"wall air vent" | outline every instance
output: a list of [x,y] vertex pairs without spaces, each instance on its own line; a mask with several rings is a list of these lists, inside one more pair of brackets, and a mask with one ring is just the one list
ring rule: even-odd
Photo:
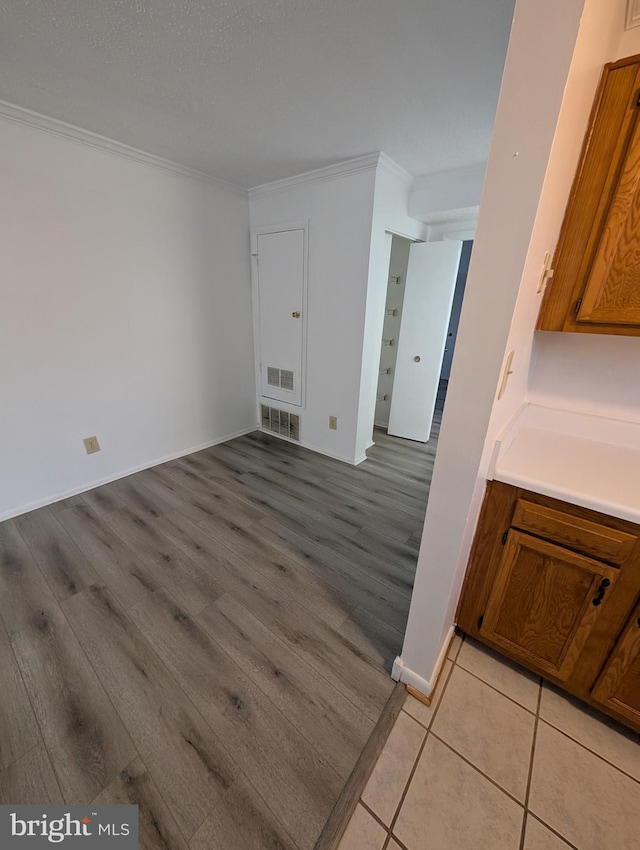
[[267,367],[267,381],[270,386],[280,387],[280,369],[273,367]]
[[262,404],[261,407],[261,424],[262,428],[271,432],[295,441],[300,441],[300,415],[281,410]]
[[294,390],[294,372],[289,370],[280,370],[280,385],[281,389],[292,391]]
[[292,392],[295,390],[294,381],[294,372],[290,370],[281,369],[269,366],[267,369],[267,381],[268,385]]

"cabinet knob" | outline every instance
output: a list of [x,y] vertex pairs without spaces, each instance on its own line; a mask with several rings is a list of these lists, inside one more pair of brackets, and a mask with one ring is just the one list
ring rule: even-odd
[[603,578],[599,587],[597,595],[592,601],[593,606],[598,606],[602,603],[606,589],[610,586],[611,582],[608,578]]
[[414,356],[414,362],[419,363],[421,359],[419,355]]
[[292,317],[296,319],[300,318],[300,314],[301,315],[299,311],[296,311],[292,312]]

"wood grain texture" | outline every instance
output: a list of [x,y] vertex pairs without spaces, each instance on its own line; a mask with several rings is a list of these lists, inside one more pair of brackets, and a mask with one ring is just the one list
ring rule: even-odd
[[87,505],[79,505],[60,513],[59,517],[61,524],[89,559],[100,580],[110,591],[122,606],[126,608],[140,600],[160,586],[156,578],[139,560],[136,552],[127,547],[105,522],[103,518],[97,514]]
[[235,781],[222,802],[210,815],[190,842],[191,850],[230,850],[235,847],[244,850],[295,850],[300,846],[288,834],[247,778],[242,774]]
[[288,645],[230,595],[225,595],[201,618],[204,628],[279,709],[317,751],[319,756],[324,756],[345,781],[375,724],[352,704],[341,692],[325,680]]
[[608,660],[592,692],[594,700],[621,715],[636,725],[640,725],[640,603],[632,613],[627,626],[621,635],[611,656]]
[[31,805],[46,804],[63,805],[65,801],[50,760],[49,755],[43,743],[38,743],[22,757],[7,767],[0,771],[0,804],[20,804]]
[[513,527],[536,535],[592,557],[616,564],[621,564],[629,557],[638,541],[638,536],[607,525],[601,524],[562,512],[546,506],[533,503],[525,499],[519,499],[516,505],[512,523]]
[[489,598],[481,630],[492,643],[507,649],[514,660],[523,660],[560,680],[568,679],[597,618],[606,610],[608,599],[605,592],[602,605],[594,606],[591,601],[597,596],[600,583],[605,579],[611,584],[610,596],[618,576],[617,569],[518,531],[510,530]]
[[239,772],[236,764],[150,647],[134,624],[104,587],[98,586],[82,592],[64,603],[67,616],[91,658],[96,670],[129,733],[136,741],[138,752],[148,766],[174,818],[187,838],[192,835]]
[[307,569],[327,583],[343,603],[344,610],[349,611],[359,605],[396,629],[404,632],[408,611],[409,595],[388,582],[375,571],[375,565],[370,563],[368,573],[358,550],[351,559],[315,541],[298,534],[277,522],[270,522],[268,528],[262,524],[260,532],[266,541],[304,565]]
[[59,600],[63,600],[98,581],[99,577],[87,558],[63,529],[54,513],[47,507],[16,518],[15,523],[55,596]]
[[[633,658],[635,643],[631,617],[640,593],[640,526],[492,480],[487,487],[458,610],[458,625],[462,630],[503,653],[585,701],[639,731],[640,723],[632,706],[640,702],[640,667]],[[547,531],[566,545],[561,546],[516,530],[515,523],[529,524],[538,535]],[[598,550],[617,562],[615,567],[581,554],[586,549]],[[600,605],[593,606],[603,577],[610,579]],[[602,670],[608,671],[604,689],[604,676],[599,679],[598,694],[592,689]],[[527,546],[518,548],[516,540],[525,541]]]
[[138,805],[139,850],[187,850],[188,846],[151,776],[139,756],[121,772],[92,802],[98,805]]
[[363,791],[406,699],[406,690],[402,684],[397,682],[362,752],[315,845],[314,850],[336,850]]
[[202,625],[203,614],[195,621],[179,608],[166,592],[161,591],[132,610],[131,616],[183,690],[208,723],[220,736],[252,781],[261,796],[284,825],[308,844],[319,831],[342,784],[338,775],[324,758],[309,746],[289,721],[219,645]]
[[5,688],[0,708],[0,793],[6,802],[84,801],[136,803],[140,808],[141,847],[312,850],[348,778],[363,775],[358,758],[394,687],[388,673],[402,642],[439,423],[438,412],[430,444],[409,444],[378,431],[370,460],[355,468],[258,432],[109,484],[0,525],[0,673]]
[[640,279],[638,271],[638,233],[640,221],[640,123],[636,120],[608,210],[603,222],[598,244],[590,271],[586,281],[581,305],[576,318],[576,322],[596,322],[610,324],[640,324]]
[[60,787],[67,802],[87,802],[135,756],[135,749],[99,682],[88,658],[35,563],[13,523],[3,523],[0,527],[0,612],[45,744],[49,752]]
[[109,514],[105,521],[131,551],[135,552],[137,558],[156,587],[162,587],[171,591],[174,597],[189,613],[196,613],[208,604],[213,602],[224,592],[224,588],[215,580],[214,576],[199,568],[176,546],[161,533],[153,519],[146,519],[134,510],[125,508]]
[[340,627],[338,631],[355,646],[372,660],[386,669],[391,667],[395,658],[401,654],[404,637],[404,627],[401,631],[381,620],[365,608],[358,605]]
[[[566,331],[634,335],[640,334],[639,319],[633,314],[626,326],[610,322],[603,316],[592,321],[579,321],[574,308],[579,298],[586,295],[590,310],[608,274],[604,265],[591,281],[589,293],[585,291],[600,247],[600,263],[613,258],[624,231],[625,219],[618,214],[611,218],[611,206],[638,119],[637,94],[640,83],[640,62],[618,64],[605,67],[585,137],[581,158],[571,192],[553,262],[554,276],[544,295],[537,326],[539,330],[562,330]],[[624,239],[623,266],[637,248],[637,230]],[[603,244],[603,232],[608,218],[610,224]],[[634,283],[632,300],[637,298],[637,287]],[[627,204],[627,210],[633,210],[633,204]],[[580,310],[582,320],[587,315]]]
[[40,734],[27,692],[4,626],[0,625],[0,681],[2,685],[2,697],[0,701],[0,768],[6,768],[41,742]]

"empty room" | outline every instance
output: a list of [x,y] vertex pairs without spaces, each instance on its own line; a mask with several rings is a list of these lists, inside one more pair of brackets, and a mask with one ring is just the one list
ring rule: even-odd
[[0,11],[0,845],[8,848],[87,840],[143,850],[625,850],[635,848],[640,822],[640,287],[637,204],[640,142],[640,2],[636,0],[400,0],[394,3],[281,0],[104,2],[93,0],[8,1]]

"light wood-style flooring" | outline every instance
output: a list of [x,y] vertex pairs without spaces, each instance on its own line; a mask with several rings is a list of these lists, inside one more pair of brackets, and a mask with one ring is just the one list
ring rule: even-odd
[[313,847],[393,688],[388,670],[402,643],[438,429],[436,421],[433,440],[425,446],[396,440],[379,431],[367,462],[353,468],[259,432],[165,464],[0,524],[0,802],[135,803],[140,806],[141,848],[252,850]]

